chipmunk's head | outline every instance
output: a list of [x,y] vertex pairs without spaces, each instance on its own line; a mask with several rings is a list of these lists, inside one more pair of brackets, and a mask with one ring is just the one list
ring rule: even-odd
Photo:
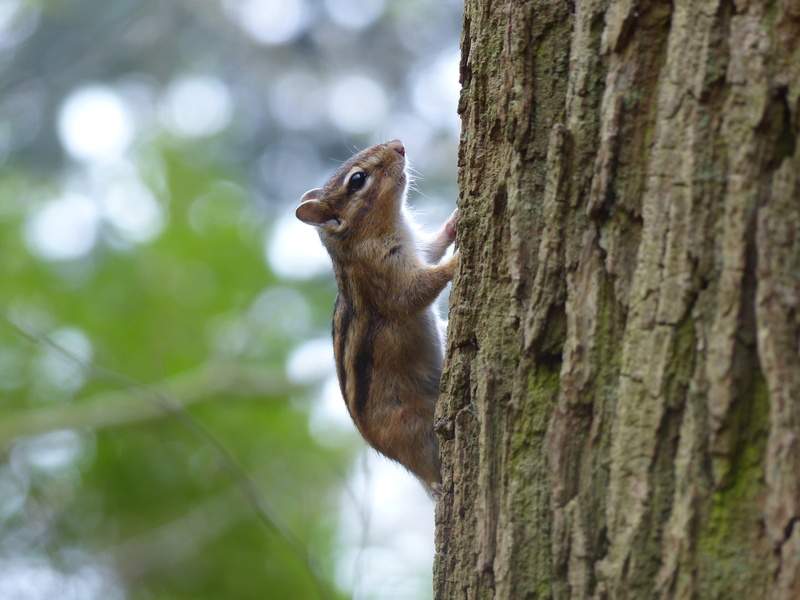
[[331,177],[323,187],[310,190],[304,194],[296,211],[296,215],[301,221],[319,228],[323,238],[355,235],[362,237],[377,235],[394,227],[404,201],[407,183],[405,149],[398,139],[382,144],[375,145],[357,154],[344,163]]

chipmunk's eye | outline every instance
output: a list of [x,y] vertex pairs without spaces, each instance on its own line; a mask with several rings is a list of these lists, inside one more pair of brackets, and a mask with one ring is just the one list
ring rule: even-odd
[[357,172],[350,176],[348,183],[348,192],[351,193],[361,189],[364,185],[367,179],[367,174],[363,172]]

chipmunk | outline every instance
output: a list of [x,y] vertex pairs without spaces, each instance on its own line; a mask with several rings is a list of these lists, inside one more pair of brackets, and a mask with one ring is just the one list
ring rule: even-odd
[[456,211],[435,235],[423,236],[416,227],[406,205],[407,182],[405,148],[399,139],[370,147],[347,160],[322,187],[304,193],[295,214],[302,221],[318,228],[319,235],[331,258],[339,292],[335,302],[332,327],[335,361],[341,391],[349,412],[362,437],[375,449],[412,472],[435,497],[441,485],[439,445],[434,429],[434,412],[438,397],[444,350],[444,328],[432,303],[455,274],[457,254],[437,265],[455,238]]

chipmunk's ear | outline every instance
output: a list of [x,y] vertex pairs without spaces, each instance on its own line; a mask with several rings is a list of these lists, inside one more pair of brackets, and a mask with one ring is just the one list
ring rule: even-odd
[[334,213],[317,199],[322,189],[314,189],[305,193],[301,199],[301,203],[297,208],[295,214],[298,219],[308,224],[316,226],[321,226],[338,225],[339,222]]
[[313,200],[318,199],[322,191],[322,188],[315,188],[308,191],[301,197],[300,202],[301,204],[309,200]]

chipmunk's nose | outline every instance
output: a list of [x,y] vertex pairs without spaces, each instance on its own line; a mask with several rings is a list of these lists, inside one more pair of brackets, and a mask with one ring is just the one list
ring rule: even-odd
[[405,149],[401,141],[399,140],[393,140],[388,143],[389,146],[393,148],[396,152],[403,156],[405,156]]

